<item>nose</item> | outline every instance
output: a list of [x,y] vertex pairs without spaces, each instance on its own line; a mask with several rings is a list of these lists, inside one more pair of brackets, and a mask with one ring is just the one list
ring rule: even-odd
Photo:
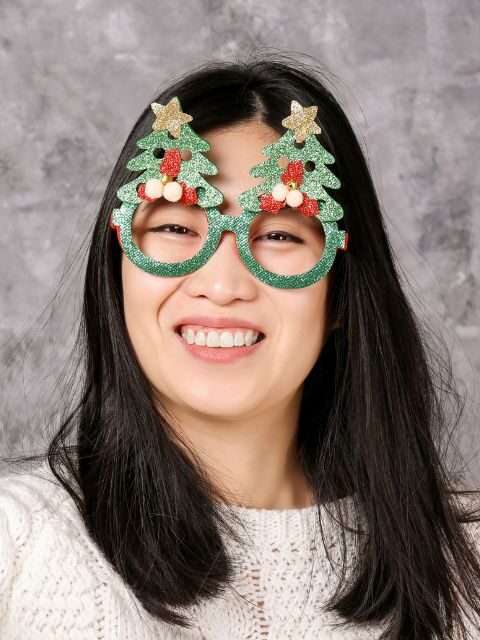
[[207,297],[213,302],[220,305],[226,305],[236,299],[250,300],[255,297],[257,290],[257,285],[254,277],[243,263],[238,250],[234,232],[224,230],[216,250],[206,263],[196,271],[186,276],[184,285],[187,293],[194,297],[202,296]]

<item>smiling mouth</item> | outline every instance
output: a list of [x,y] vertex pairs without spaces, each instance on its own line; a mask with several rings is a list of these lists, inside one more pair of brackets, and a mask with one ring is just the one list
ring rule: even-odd
[[[195,341],[192,343],[188,343],[184,336],[185,332],[182,332],[182,325],[175,328],[175,333],[188,344],[192,346],[199,346],[214,348],[237,348],[253,346],[264,340],[266,337],[265,333],[259,332],[254,341],[250,345],[246,343],[245,338],[247,331],[243,331],[242,334],[241,344],[235,344],[235,339],[233,344],[231,344],[231,337],[233,337],[238,330],[234,331],[229,331],[228,328],[219,329],[201,330],[204,335],[200,345],[198,345]],[[222,345],[220,342],[221,338],[220,337],[223,333],[227,333],[230,337],[226,339]],[[215,334],[213,337],[208,334]]]

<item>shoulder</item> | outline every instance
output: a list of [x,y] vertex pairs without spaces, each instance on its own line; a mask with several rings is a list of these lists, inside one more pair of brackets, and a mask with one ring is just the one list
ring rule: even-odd
[[92,539],[72,497],[54,475],[45,462],[33,471],[0,475],[0,637],[4,640],[12,640],[77,637],[83,640],[129,638],[171,638],[169,626],[152,619],[140,606],[132,591],[127,587]]
[[72,543],[76,540],[83,541],[80,515],[71,496],[55,477],[46,463],[31,471],[12,471],[0,477],[0,542],[1,574],[5,580],[11,569],[20,570],[22,561],[36,549],[47,560],[48,554],[58,550],[54,543],[58,544],[62,539]]
[[[43,463],[33,470],[26,472],[10,472],[0,477],[0,535],[2,555],[2,561],[9,563],[22,558],[35,548],[45,554],[54,553],[58,554],[63,545],[67,545],[69,549],[83,555],[92,555],[98,558],[100,552],[89,534],[82,517],[73,498],[53,473],[47,463]],[[100,568],[105,571],[103,563]]]
[[[0,503],[3,512],[7,515],[13,510],[19,515],[26,512],[40,518],[51,508],[66,498],[67,494],[46,463],[42,464],[32,471],[9,471],[0,476]],[[23,525],[29,527],[26,521]]]
[[3,582],[9,579],[16,565],[20,562],[28,547],[35,543],[43,530],[43,525],[58,518],[59,508],[66,498],[66,493],[60,485],[53,482],[54,474],[48,474],[44,465],[39,470],[30,472],[11,472],[0,477],[0,575]]
[[75,627],[61,625],[72,625],[72,612],[77,611],[88,629],[97,629],[97,625],[103,614],[100,610],[106,585],[115,578],[88,534],[73,499],[53,474],[47,464],[43,464],[32,472],[11,472],[0,477],[0,627],[5,638],[41,637],[40,631],[51,629],[54,638],[54,629],[62,629],[67,634]]
[[80,520],[80,516],[70,495],[52,473],[48,465],[44,463],[34,470],[26,472],[11,471],[0,477],[0,534],[2,542],[2,549],[10,548],[15,550],[15,556],[20,556],[27,546],[36,541],[40,537],[46,526],[53,528],[58,531],[74,530]]

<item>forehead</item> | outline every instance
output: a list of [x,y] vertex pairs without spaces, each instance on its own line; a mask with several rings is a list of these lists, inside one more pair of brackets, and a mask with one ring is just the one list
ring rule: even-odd
[[277,141],[280,136],[277,132],[266,124],[258,120],[251,120],[211,130],[202,134],[202,137],[208,141],[212,148],[207,153],[211,160],[217,164],[223,163],[227,163],[238,154],[250,160],[258,161],[263,158],[262,150],[265,145]]
[[264,123],[255,120],[215,129],[201,135],[210,145],[210,150],[205,154],[217,166],[218,174],[211,176],[205,176],[206,180],[222,192],[224,196],[224,203],[219,206],[220,210],[228,208],[230,214],[238,213],[242,210],[236,199],[244,191],[262,182],[262,178],[252,177],[249,173],[252,167],[266,160],[263,151],[264,146],[278,140],[280,134]]
[[[241,193],[261,183],[265,179],[252,177],[249,172],[254,166],[267,160],[262,151],[265,145],[278,141],[280,136],[276,131],[264,123],[256,120],[252,120],[214,129],[201,133],[201,137],[209,143],[210,149],[204,155],[217,166],[218,173],[214,175],[203,175],[204,179],[210,184],[222,192],[224,201],[217,207],[219,211],[233,215],[240,215],[242,209],[237,200]],[[154,203],[141,202],[134,217],[137,224],[167,205],[171,209],[184,206],[176,203],[166,203],[163,198]],[[189,156],[182,151],[183,158],[187,160]]]

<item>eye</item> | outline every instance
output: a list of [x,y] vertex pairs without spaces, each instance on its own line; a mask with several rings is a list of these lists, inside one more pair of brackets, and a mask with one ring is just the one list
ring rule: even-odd
[[291,234],[281,231],[272,231],[256,238],[256,240],[264,238],[269,238],[273,236],[284,238],[279,242],[285,242],[287,238],[287,240],[299,244],[303,244],[303,240]]
[[[166,231],[167,233],[171,233],[179,235],[183,235],[191,233],[189,229],[183,226],[176,224],[166,224],[151,228],[147,231],[152,232],[161,232]],[[171,228],[174,231],[170,231]]]

